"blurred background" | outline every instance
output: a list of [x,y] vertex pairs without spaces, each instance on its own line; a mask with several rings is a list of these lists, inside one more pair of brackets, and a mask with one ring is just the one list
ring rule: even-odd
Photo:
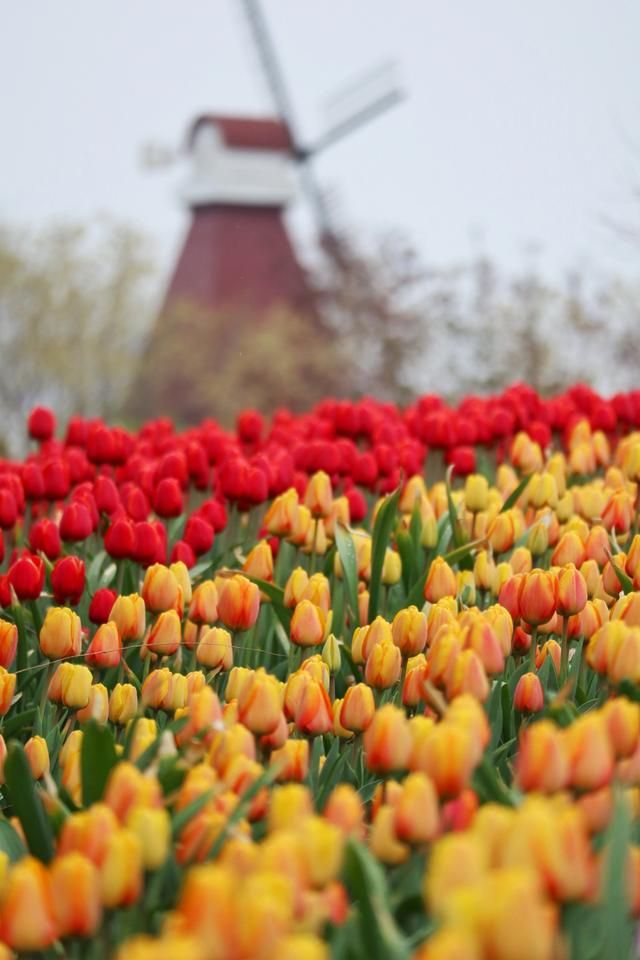
[[421,392],[438,392],[453,400],[465,393],[495,391],[520,378],[547,393],[580,379],[607,393],[639,385],[640,348],[640,7],[635,0],[539,0],[535,3],[414,0],[328,0],[312,5],[289,0],[195,0],[183,5],[164,0],[5,3],[0,41],[0,432],[7,450],[18,450],[26,411],[36,403],[51,404],[63,420],[74,411],[135,425],[142,417],[170,413],[181,425],[212,415],[228,423],[241,406],[307,408],[327,392],[348,396],[370,394],[404,404]]

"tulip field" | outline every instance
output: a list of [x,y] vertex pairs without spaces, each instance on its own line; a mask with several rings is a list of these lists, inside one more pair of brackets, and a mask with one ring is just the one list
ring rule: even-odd
[[466,397],[455,408],[430,395],[403,409],[368,398],[353,402],[327,399],[306,414],[241,412],[232,432],[210,419],[183,431],[161,417],[136,432],[76,416],[58,429],[53,412],[37,407],[28,418],[29,451],[23,460],[0,460],[0,960],[17,957],[106,960],[625,960],[640,953],[640,391],[604,398],[582,385],[545,400],[522,384],[493,397]]

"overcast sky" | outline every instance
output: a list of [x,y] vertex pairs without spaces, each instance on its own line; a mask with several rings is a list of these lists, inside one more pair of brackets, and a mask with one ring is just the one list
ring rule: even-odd
[[[539,265],[554,274],[578,264],[597,271],[632,271],[634,255],[601,224],[604,217],[640,224],[640,200],[634,208],[633,191],[640,183],[640,7],[638,0],[447,0],[263,0],[305,137],[311,139],[322,130],[324,104],[339,88],[381,61],[395,59],[408,97],[405,103],[328,152],[317,165],[322,182],[339,197],[341,216],[363,230],[399,228],[413,240],[424,260],[448,263],[483,249],[510,268],[520,265],[530,244],[540,247]],[[268,113],[272,108],[238,0],[0,0],[0,219],[40,226],[55,216],[82,219],[104,211],[137,224],[155,240],[165,261],[180,241],[187,218],[177,195],[185,164],[153,174],[140,166],[140,147],[149,139],[176,147],[197,112]],[[293,222],[300,230],[305,223],[298,213]]]

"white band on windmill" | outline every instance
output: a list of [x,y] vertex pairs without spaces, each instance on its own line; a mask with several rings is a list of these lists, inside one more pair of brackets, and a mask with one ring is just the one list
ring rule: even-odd
[[233,204],[283,207],[294,199],[296,186],[292,153],[287,147],[288,134],[284,125],[276,121],[258,119],[245,121],[235,121],[236,126],[230,127],[226,118],[202,117],[195,123],[189,138],[189,151],[191,159],[191,172],[182,192],[185,201],[192,207],[214,204]]

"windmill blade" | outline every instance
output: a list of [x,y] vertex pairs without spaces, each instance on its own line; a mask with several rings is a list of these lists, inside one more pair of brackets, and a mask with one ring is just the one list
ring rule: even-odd
[[344,87],[328,101],[329,126],[310,149],[312,153],[316,154],[337,142],[404,100],[406,95],[397,78],[397,65],[393,62],[385,62]]
[[322,193],[313,173],[310,161],[313,153],[302,146],[298,134],[298,129],[293,106],[279,61],[259,0],[242,0],[245,14],[260,61],[265,79],[277,112],[287,125],[293,144],[295,158],[300,166],[301,184],[313,211],[319,234],[322,235],[330,231],[329,219]]

